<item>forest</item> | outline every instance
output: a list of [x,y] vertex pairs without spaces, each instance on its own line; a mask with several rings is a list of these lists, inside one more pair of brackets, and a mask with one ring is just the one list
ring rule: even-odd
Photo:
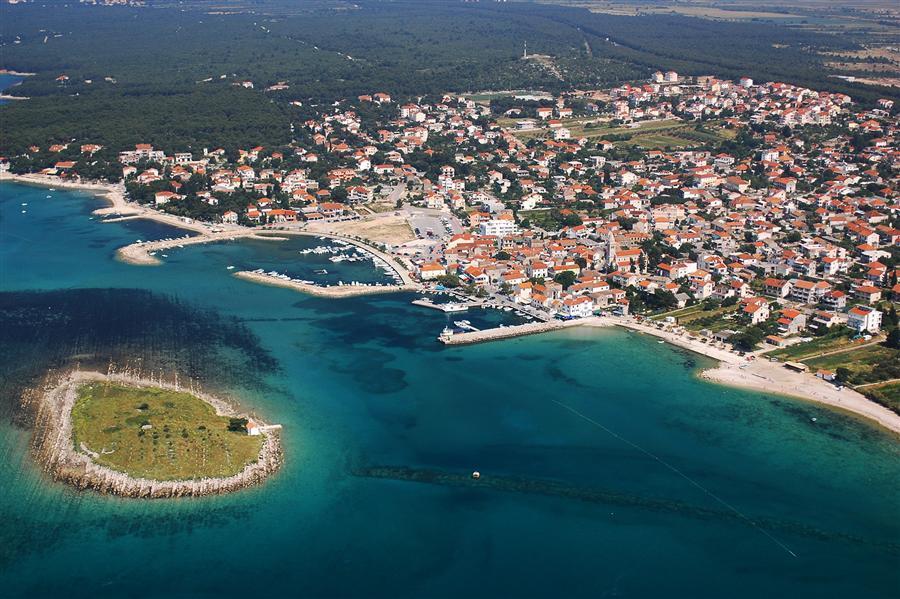
[[[121,149],[144,141],[170,151],[289,143],[291,122],[298,123],[329,102],[383,90],[400,99],[432,94],[493,89],[564,89],[607,86],[644,79],[655,69],[674,69],[682,73],[788,81],[816,88],[845,92],[864,102],[890,95],[890,90],[867,88],[826,77],[817,49],[853,50],[856,43],[836,36],[797,30],[765,23],[735,23],[669,15],[626,17],[591,13],[583,9],[542,4],[364,0],[352,5],[340,2],[293,3],[286,0],[232,1],[233,11],[212,11],[209,3],[151,3],[151,7],[123,7],[18,5],[5,8],[0,30],[3,68],[34,72],[14,92],[32,99],[0,106],[0,153],[21,153],[28,145],[75,140]],[[530,54],[546,55],[557,68],[553,71],[542,61],[520,59],[525,42]],[[265,88],[283,81],[288,88],[265,92]],[[252,80],[252,90],[238,85]]]

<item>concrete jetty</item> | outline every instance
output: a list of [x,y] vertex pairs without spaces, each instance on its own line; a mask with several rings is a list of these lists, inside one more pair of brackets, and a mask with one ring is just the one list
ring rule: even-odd
[[482,302],[468,299],[461,301],[457,301],[445,303],[437,303],[428,298],[419,298],[411,302],[412,305],[439,310],[448,313],[465,311],[470,308],[481,307]]
[[[438,340],[446,345],[463,345],[548,332],[554,330],[589,324],[587,319],[565,321],[555,320],[544,322],[537,322],[511,326],[507,326],[483,330],[459,333],[450,333],[439,336]],[[599,323],[593,322],[595,327]]]
[[238,271],[232,274],[238,278],[262,284],[287,288],[314,296],[338,298],[408,291],[416,291],[416,287],[412,285],[394,285],[350,284],[326,286],[322,286],[302,281],[284,278],[264,273],[249,271]]
[[117,258],[128,263],[138,265],[158,265],[163,262],[151,254],[159,251],[191,245],[230,241],[241,238],[248,238],[279,241],[286,238],[275,235],[261,235],[259,230],[245,229],[240,231],[225,231],[214,233],[208,232],[192,237],[173,238],[164,240],[140,242],[135,243],[119,248],[116,253]]

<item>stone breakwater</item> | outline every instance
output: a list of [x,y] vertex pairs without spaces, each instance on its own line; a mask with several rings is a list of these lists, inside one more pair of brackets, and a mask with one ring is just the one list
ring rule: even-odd
[[226,231],[217,233],[203,232],[196,236],[135,243],[119,248],[116,253],[116,257],[123,262],[135,265],[159,265],[163,262],[153,254],[157,252],[191,245],[231,241],[243,238],[274,241],[282,241],[286,238],[270,235],[260,235],[258,231],[250,229],[245,229],[240,231]]
[[[259,484],[279,468],[283,457],[279,437],[271,432],[267,432],[257,461],[248,465],[239,473],[229,477],[188,480],[161,481],[132,477],[124,473],[94,463],[89,455],[75,450],[73,441],[71,413],[80,385],[93,381],[122,383],[133,386],[152,387],[186,391],[168,383],[147,380],[123,374],[106,375],[96,372],[72,371],[47,382],[34,391],[32,400],[36,402],[34,452],[44,471],[55,479],[79,489],[91,489],[104,493],[134,498],[154,498],[195,497],[232,492]],[[191,393],[211,404],[219,415],[238,416],[237,412],[225,401],[200,393]]]
[[288,288],[311,295],[323,297],[338,298],[418,290],[417,286],[408,284],[400,285],[371,285],[367,284],[322,286],[289,279],[284,279],[264,273],[248,271],[239,271],[234,273],[235,277],[261,284]]

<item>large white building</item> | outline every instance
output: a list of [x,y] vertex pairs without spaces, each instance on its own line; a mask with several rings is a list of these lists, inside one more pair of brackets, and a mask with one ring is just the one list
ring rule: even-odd
[[880,331],[883,313],[869,306],[859,305],[851,309],[848,314],[848,326],[859,333],[867,333],[874,334]]
[[570,318],[583,318],[591,316],[593,312],[593,303],[590,298],[583,296],[565,299],[563,302],[562,311],[563,315]]
[[479,224],[479,235],[488,236],[504,237],[517,234],[519,230],[515,222],[511,220],[493,219],[494,220],[485,221]]

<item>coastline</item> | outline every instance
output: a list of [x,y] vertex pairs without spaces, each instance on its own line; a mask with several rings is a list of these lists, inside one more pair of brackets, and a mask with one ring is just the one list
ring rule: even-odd
[[730,351],[708,345],[698,340],[627,320],[613,320],[610,324],[652,335],[674,345],[716,360],[718,366],[702,370],[697,376],[712,383],[747,389],[768,394],[775,394],[827,406],[862,418],[900,437],[900,415],[873,401],[858,392],[848,388],[840,390],[832,384],[816,377],[812,374],[791,371],[785,368],[783,362],[771,362],[763,356],[750,361]]
[[[213,232],[209,223],[187,220],[177,216],[162,213],[152,208],[126,201],[124,184],[115,184],[79,181],[68,181],[52,175],[34,174],[15,174],[0,171],[0,181],[64,189],[87,191],[110,203],[109,207],[95,210],[94,214],[100,216],[115,215],[108,222],[137,218],[144,218],[196,233],[194,237],[136,243],[118,248],[116,252],[117,259],[130,264],[143,266],[158,265],[163,262],[149,253],[180,246],[233,240],[239,238],[250,238],[266,240],[284,240],[279,235],[309,236],[339,240],[356,246],[369,253],[382,259],[396,272],[403,282],[402,288],[388,288],[387,291],[406,290],[418,290],[419,286],[410,273],[396,258],[361,240],[325,231],[310,231],[280,227],[268,227],[250,228],[237,225],[215,225],[222,231]],[[382,287],[368,286],[380,293],[385,292]],[[262,280],[246,278],[257,283],[270,283]],[[343,293],[335,297],[344,297]]]
[[770,362],[765,357],[749,360],[730,350],[709,345],[687,335],[682,335],[637,322],[629,318],[593,316],[585,319],[569,321],[551,321],[544,323],[530,323],[469,333],[459,333],[442,342],[446,345],[464,345],[545,333],[573,327],[619,327],[658,338],[670,344],[717,361],[716,367],[704,369],[698,373],[699,378],[712,383],[783,396],[819,404],[854,415],[900,437],[900,415],[848,388],[841,389],[811,374],[787,370],[782,362]]
[[[152,381],[125,374],[107,374],[73,370],[47,383],[38,391],[33,448],[36,458],[47,474],[80,490],[91,489],[103,493],[132,498],[156,498],[195,497],[232,492],[259,484],[278,469],[282,461],[281,445],[277,435],[267,432],[257,460],[245,466],[242,471],[229,477],[188,480],[159,481],[132,477],[122,472],[94,463],[89,456],[73,449],[71,411],[75,401],[77,388],[84,383],[92,381],[112,381],[134,386],[146,386],[185,391],[162,381]],[[240,415],[229,403],[217,398],[193,391],[192,394],[212,405],[218,415],[235,416]]]
[[[137,265],[157,265],[163,263],[149,252],[184,245],[231,240],[242,237],[270,240],[282,240],[276,235],[301,235],[341,240],[356,245],[386,261],[402,279],[403,286],[356,286],[322,287],[278,279],[246,271],[234,273],[237,277],[254,283],[287,287],[309,294],[336,298],[399,291],[415,291],[421,288],[397,259],[360,240],[322,231],[310,231],[284,228],[251,228],[236,226],[214,233],[204,224],[183,221],[178,217],[161,213],[151,208],[130,203],[124,198],[124,185],[66,181],[53,176],[36,174],[18,175],[2,172],[0,179],[20,183],[89,191],[108,201],[112,206],[95,211],[95,214],[116,214],[137,218],[146,218],[199,233],[196,237],[132,244],[118,249],[115,256],[122,261]],[[835,386],[808,373],[797,373],[786,370],[782,363],[771,363],[765,358],[749,361],[733,352],[706,344],[687,335],[681,335],[636,322],[630,318],[592,317],[578,321],[567,321],[566,326],[617,326],[655,336],[671,344],[717,360],[719,366],[701,372],[698,376],[710,382],[786,396],[824,405],[859,416],[895,434],[900,436],[900,416],[848,387],[839,392]],[[536,327],[532,330],[505,327],[493,333],[483,331],[475,338],[462,337],[450,345],[482,342],[545,332],[565,328],[560,326]]]
[[108,202],[110,206],[95,210],[94,214],[100,216],[114,215],[118,217],[143,218],[186,230],[200,233],[209,232],[206,227],[195,222],[187,222],[176,216],[161,213],[151,208],[130,202],[125,197],[125,188],[123,184],[115,184],[86,181],[68,181],[52,175],[32,174],[15,174],[7,172],[0,172],[0,182],[8,181],[14,183],[44,187],[90,192],[97,197]]

